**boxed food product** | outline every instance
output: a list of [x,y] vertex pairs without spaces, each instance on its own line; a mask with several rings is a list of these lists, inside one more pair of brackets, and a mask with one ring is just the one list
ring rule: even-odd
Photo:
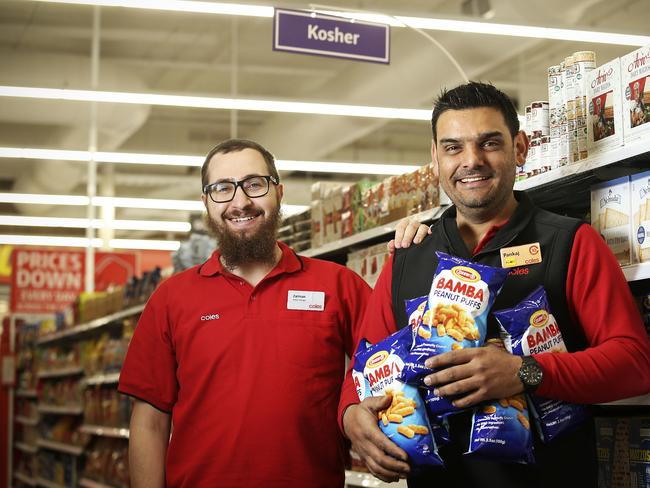
[[587,76],[588,121],[587,122],[589,151],[592,153],[623,145],[623,109],[620,79],[620,59],[617,58],[592,71]]
[[631,211],[633,220],[632,229],[632,240],[633,262],[645,262],[650,261],[650,171],[631,176]]
[[592,186],[591,191],[591,225],[601,234],[621,265],[627,265],[631,263],[631,229],[630,206],[630,177],[622,177],[617,179],[605,182]]
[[626,107],[623,118],[624,135],[626,143],[639,139],[645,135],[650,134],[650,44],[637,50],[621,58],[621,75],[622,93],[624,94]]

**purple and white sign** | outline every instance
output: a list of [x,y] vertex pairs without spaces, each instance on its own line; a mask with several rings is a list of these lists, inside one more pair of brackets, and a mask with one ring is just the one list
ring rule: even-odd
[[311,12],[281,9],[275,9],[274,18],[274,50],[335,57],[388,64],[390,51],[390,26],[363,21],[346,19],[338,17]]

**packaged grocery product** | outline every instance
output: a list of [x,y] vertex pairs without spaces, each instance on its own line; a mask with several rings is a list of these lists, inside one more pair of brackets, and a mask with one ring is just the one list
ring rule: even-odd
[[[401,379],[406,382],[421,386],[423,377],[432,372],[423,364],[427,358],[446,352],[462,348],[481,346],[485,339],[488,313],[507,276],[508,270],[479,264],[437,251],[439,261],[423,315],[422,322],[417,329],[412,348],[406,359]],[[450,401],[429,393],[428,398],[435,403],[441,402],[447,405],[440,411],[433,410],[433,414],[441,414],[445,410],[455,410]]]
[[500,462],[529,463],[534,463],[532,436],[526,400],[524,395],[516,395],[509,398],[486,402],[476,407],[473,414],[469,448],[466,454],[473,456]]
[[630,216],[631,207],[630,200],[631,195],[630,188],[630,176],[625,176],[613,180],[600,183],[591,187],[591,224],[601,235],[621,265],[627,265],[631,263],[632,222]]
[[[566,352],[567,350],[560,330],[550,308],[545,290],[540,285],[531,294],[514,307],[494,312],[494,316],[502,327],[504,342],[507,350],[513,354],[523,356],[545,353]],[[539,427],[542,440],[548,442],[560,435],[576,428],[585,420],[586,412],[583,406],[562,401],[544,398],[537,395],[532,395],[531,400],[534,417]]]
[[438,454],[424,406],[417,388],[399,381],[399,374],[404,364],[403,360],[409,350],[412,340],[412,333],[410,327],[406,327],[371,346],[366,340],[362,340],[356,352],[352,374],[359,398],[374,397],[388,395],[392,396],[392,403],[387,409],[379,413],[378,425],[384,434],[408,454],[410,465],[417,469],[427,466],[441,466],[442,461]]
[[621,91],[620,72],[620,60],[617,58],[588,73],[586,86],[587,90],[588,112],[587,116],[588,142],[589,153],[592,154],[623,145],[623,100]]

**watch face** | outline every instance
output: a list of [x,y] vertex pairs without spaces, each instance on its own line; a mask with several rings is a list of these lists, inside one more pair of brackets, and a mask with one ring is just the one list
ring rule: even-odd
[[525,387],[529,388],[538,386],[541,382],[543,378],[543,372],[540,366],[534,359],[525,357],[519,373],[520,378]]

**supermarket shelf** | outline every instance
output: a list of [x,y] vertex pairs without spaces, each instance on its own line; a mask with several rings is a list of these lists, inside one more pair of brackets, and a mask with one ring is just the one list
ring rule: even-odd
[[24,425],[33,426],[37,425],[39,420],[38,417],[34,417],[16,416],[15,419],[16,422]]
[[129,438],[129,428],[120,428],[104,426],[97,425],[93,425],[85,424],[80,427],[80,431],[84,433],[100,436],[118,438]]
[[37,378],[53,378],[71,376],[78,375],[83,373],[83,368],[79,366],[70,367],[64,368],[48,371],[41,371],[37,372]]
[[22,390],[24,389],[20,389],[15,391],[15,396],[18,397],[31,398],[35,398],[37,395],[37,391],[34,389]]
[[40,477],[38,477],[37,479],[36,477],[36,482],[37,486],[41,486],[47,488],[66,488],[65,486],[45,479]]
[[69,329],[58,332],[52,333],[38,339],[36,343],[40,345],[81,334],[85,332],[100,328],[120,319],[128,317],[139,313],[144,309],[144,305],[139,305],[105,316],[83,324],[78,325]]
[[636,264],[622,267],[623,272],[627,281],[629,282],[650,279],[650,262],[646,262],[644,263]]
[[603,403],[599,405],[615,406],[650,406],[650,393],[635,397],[628,398],[616,401]]
[[[302,251],[298,254],[308,257],[322,256],[339,252],[351,246],[359,244],[384,236],[394,233],[396,227],[400,220],[393,222],[370,229],[322,246],[317,248],[313,248]],[[421,222],[436,219],[446,210],[447,206],[440,206],[413,215],[410,217]]]
[[14,472],[14,478],[30,486],[37,486],[36,479],[25,474],[18,472]]
[[407,484],[405,480],[402,479],[395,483],[387,483],[375,478],[372,474],[346,470],[345,475],[345,483],[346,487],[366,487],[397,488],[406,488]]
[[88,478],[83,478],[79,481],[79,485],[80,487],[89,488],[111,488],[111,485],[107,485],[90,479]]
[[610,149],[605,152],[591,156],[586,159],[553,170],[519,182],[515,183],[515,190],[523,190],[538,189],[548,184],[556,183],[561,180],[585,173],[596,169],[640,156],[650,152],[650,140],[641,140],[616,148]]
[[37,404],[37,410],[42,413],[57,414],[65,414],[78,415],[83,414],[83,405],[76,405],[60,406],[44,404]]
[[103,374],[90,376],[85,378],[84,381],[86,385],[110,384],[114,384],[119,382],[120,373],[112,373],[108,374]]
[[37,439],[37,445],[44,448],[77,456],[83,454],[84,450],[83,446],[79,446],[45,439]]
[[37,452],[39,448],[35,445],[29,444],[22,442],[15,442],[14,445],[15,448],[23,452],[33,454]]

